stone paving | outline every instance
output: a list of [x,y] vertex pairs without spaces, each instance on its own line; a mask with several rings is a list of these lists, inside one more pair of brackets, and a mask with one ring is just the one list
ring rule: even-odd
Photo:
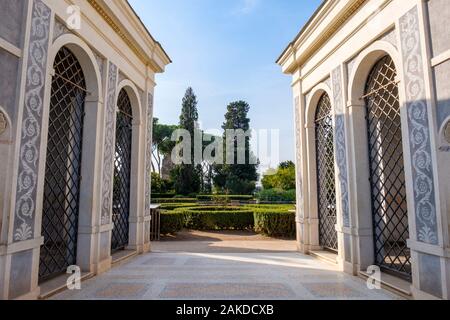
[[[258,239],[254,244],[258,244],[258,250],[254,250],[247,239],[244,249],[237,250],[240,241],[238,236],[236,240],[194,241],[181,242],[177,241],[165,241],[153,244],[153,252],[138,257],[99,276],[82,283],[82,289],[78,291],[65,291],[51,299],[102,300],[138,299],[143,300],[165,299],[176,300],[180,299],[193,300],[239,300],[243,299],[254,300],[260,299],[279,300],[313,300],[320,299],[383,300],[400,299],[399,297],[385,290],[369,290],[364,280],[350,276],[338,271],[336,266],[295,252],[295,242]],[[277,250],[273,249],[278,244]]]

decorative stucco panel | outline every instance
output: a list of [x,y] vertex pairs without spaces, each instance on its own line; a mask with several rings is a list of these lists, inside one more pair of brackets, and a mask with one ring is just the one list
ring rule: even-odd
[[147,216],[150,215],[151,197],[151,186],[152,156],[152,142],[153,120],[153,96],[150,92],[148,95],[147,118],[147,129],[146,152],[146,170],[145,175],[146,179],[145,188],[145,209],[146,207],[145,213]]
[[65,24],[58,19],[55,20],[55,21],[53,33],[53,41],[54,41],[63,35],[72,33],[66,26]]
[[406,100],[406,105],[408,117],[407,123],[408,127],[412,169],[412,176],[414,195],[414,204],[415,210],[417,240],[424,243],[437,245],[439,242],[438,236],[434,178],[433,173],[432,153],[429,123],[429,118],[427,104],[424,78],[423,55],[421,49],[421,41],[419,27],[419,19],[417,6],[402,17],[400,21],[401,46],[404,69]]
[[391,30],[381,37],[380,40],[383,41],[387,42],[391,44],[396,48],[398,48],[397,36],[396,35],[395,30]]
[[347,166],[348,168],[345,134],[345,119],[344,108],[342,75],[341,68],[339,67],[332,71],[332,77],[333,97],[335,112],[335,146],[336,158],[338,169],[338,177],[340,186],[341,198],[341,204],[344,226],[349,228],[350,224],[349,199],[348,188],[348,181]]
[[348,61],[346,65],[347,75],[347,79],[351,79],[352,73],[355,66],[356,61],[357,57],[358,56],[356,56],[352,58],[352,59]]
[[296,95],[295,100],[294,113],[295,111],[294,120],[295,118],[296,141],[296,164],[297,186],[296,184],[297,190],[297,209],[298,213],[297,213],[300,218],[304,217],[303,206],[303,182],[302,167],[301,169],[302,163],[302,158],[301,129],[302,131],[300,117],[301,111],[300,102],[300,98]]
[[51,11],[41,0],[35,0],[33,4],[28,56],[26,71],[26,78],[25,95],[19,156],[18,160],[19,164],[16,195],[16,201],[14,225],[14,233],[13,237],[15,242],[25,241],[33,238],[34,234],[34,225],[36,213],[36,199],[38,179],[38,172],[41,158],[39,153],[41,145],[43,106],[47,65],[47,58],[48,54]]
[[103,226],[111,223],[112,201],[113,179],[113,170],[115,151],[115,132],[116,110],[116,97],[118,73],[118,69],[111,61],[109,64],[109,68],[106,109],[105,138],[104,144],[103,167],[102,190],[101,222]]

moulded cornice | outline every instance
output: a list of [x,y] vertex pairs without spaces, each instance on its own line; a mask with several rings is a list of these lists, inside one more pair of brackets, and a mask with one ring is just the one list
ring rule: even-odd
[[[114,31],[127,45],[145,64],[150,66],[155,72],[164,72],[164,66],[169,64],[172,62],[170,58],[164,50],[159,42],[154,39],[127,1],[120,0],[115,2],[116,5],[127,14],[131,18],[134,25],[139,33],[143,34],[149,48],[150,48],[150,52],[145,51],[135,38],[131,36],[130,32],[128,32],[124,26],[120,24],[119,20],[109,9],[104,0],[87,0],[88,2],[95,10],[108,24]],[[155,54],[163,64],[163,66],[155,60]]]
[[305,26],[296,37],[283,52],[276,62],[281,66],[283,66],[286,73],[293,73],[297,67],[306,61],[331,38],[350,17],[368,0],[347,0],[347,4],[334,18],[317,37],[312,44],[306,46],[305,41],[309,39],[323,21],[324,17],[330,14],[330,13],[341,0],[325,0]]

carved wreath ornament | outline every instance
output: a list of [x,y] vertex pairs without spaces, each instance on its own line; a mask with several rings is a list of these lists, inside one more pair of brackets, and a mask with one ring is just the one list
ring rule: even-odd
[[6,131],[7,127],[7,122],[6,117],[3,112],[0,111],[0,135],[2,134]]
[[444,139],[445,137],[446,142],[450,144],[450,120],[446,125],[444,129]]

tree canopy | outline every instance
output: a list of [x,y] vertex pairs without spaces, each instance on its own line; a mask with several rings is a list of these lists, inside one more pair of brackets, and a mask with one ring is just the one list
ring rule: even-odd
[[186,91],[185,95],[182,100],[182,111],[181,111],[179,127],[186,130],[190,133],[191,143],[191,156],[190,163],[184,163],[176,166],[172,172],[172,176],[174,183],[175,190],[178,194],[187,195],[199,192],[201,187],[201,166],[195,165],[194,156],[195,152],[194,136],[197,129],[198,113],[198,103],[197,98],[192,88],[190,86]]
[[152,170],[157,173],[161,175],[161,172],[163,160],[164,157],[170,156],[170,155],[175,144],[171,139],[172,133],[179,127],[175,125],[170,125],[160,124],[158,118],[153,118],[153,135],[152,139],[153,143],[152,156],[153,154],[152,165]]
[[[243,151],[239,145],[238,137],[234,137],[234,151],[232,155],[233,159],[233,164],[227,163],[214,166],[214,183],[217,189],[224,193],[240,195],[250,194],[254,192],[258,178],[257,170],[258,166],[257,161],[254,155],[251,151],[250,145],[251,133],[245,136],[244,149]],[[231,102],[227,107],[227,112],[225,115],[225,121],[222,127],[224,130],[224,153],[230,152],[227,148],[227,130],[241,130],[246,133],[249,133],[250,127],[250,120],[248,114],[250,107],[247,102],[243,101]],[[238,163],[239,156],[238,153],[243,153],[245,156],[245,164]],[[226,154],[223,159],[227,159]]]
[[280,164],[277,170],[270,169],[263,175],[262,184],[264,189],[281,189],[286,191],[291,190],[296,188],[296,179],[295,164],[291,161],[287,161]]

